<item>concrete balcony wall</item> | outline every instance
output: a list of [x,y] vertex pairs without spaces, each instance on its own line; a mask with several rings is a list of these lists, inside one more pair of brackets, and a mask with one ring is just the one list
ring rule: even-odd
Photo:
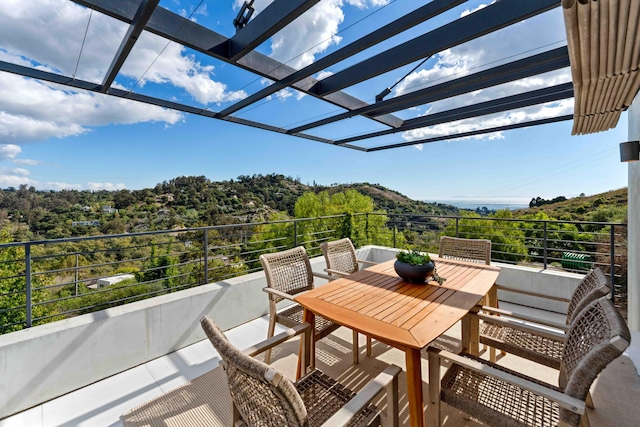
[[[39,404],[205,339],[198,320],[205,315],[211,317],[225,330],[268,314],[268,299],[262,289],[267,284],[262,271],[251,274],[166,295],[7,334],[0,336],[0,397],[0,419]],[[313,270],[321,273],[326,266],[323,257],[311,259]],[[324,279],[314,278],[316,287],[326,283]]]
[[[266,284],[263,272],[251,274],[97,312],[0,336],[0,402],[0,418],[16,413],[202,340],[206,338],[200,327],[199,320],[204,314],[212,318],[224,329],[231,328],[262,316],[268,313],[268,300],[262,289]],[[581,276],[508,265],[502,265],[498,283],[559,296],[570,296]],[[399,250],[376,246],[368,246],[359,250],[358,258],[380,263],[392,259]],[[549,304],[531,297],[500,294],[501,298],[522,304],[562,312],[563,304]],[[322,272],[325,267],[324,258],[318,257],[311,260],[313,271]],[[316,286],[327,283],[316,277]]]

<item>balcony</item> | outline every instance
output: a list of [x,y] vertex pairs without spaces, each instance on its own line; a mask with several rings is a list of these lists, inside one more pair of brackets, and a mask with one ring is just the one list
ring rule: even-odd
[[[257,271],[248,274],[38,326],[0,336],[0,358],[3,362],[0,390],[5,398],[2,409],[0,425],[119,425],[120,414],[215,368],[219,359],[198,325],[200,316],[207,314],[227,330],[231,341],[241,348],[251,345],[266,338],[267,299],[261,289],[265,286],[264,273]],[[611,425],[611,420],[622,426],[621,414],[633,416],[639,412],[634,404],[640,396],[640,384],[633,366],[640,366],[640,355],[637,348],[632,348],[603,373],[592,390],[597,409],[588,414],[592,425]],[[360,365],[352,365],[349,352],[350,332],[343,328],[319,343],[318,362],[321,368],[339,377],[351,378],[355,387],[364,383],[377,366],[390,363],[404,367],[404,354],[380,343],[375,344],[373,357],[362,356]],[[536,289],[558,296],[569,296],[580,278],[579,274],[535,267],[494,262],[502,268],[497,284],[508,283],[526,289],[536,283]],[[554,381],[555,372],[508,354],[500,360],[501,364],[550,382]],[[563,303],[544,306],[533,298],[520,295],[518,311],[531,310],[557,321],[563,321]],[[397,249],[369,245],[359,248],[359,258],[379,262],[394,258]],[[440,345],[455,351],[460,341],[459,323],[438,341]],[[281,348],[277,358],[297,357],[297,343],[288,343]],[[464,421],[460,413],[445,409],[446,425],[461,425]],[[408,422],[405,389],[401,386],[400,416],[402,424]],[[515,303],[509,293],[500,292],[501,308],[508,308]],[[311,260],[314,271],[322,272],[324,259],[316,257]],[[427,368],[426,354],[423,358],[423,370]]]

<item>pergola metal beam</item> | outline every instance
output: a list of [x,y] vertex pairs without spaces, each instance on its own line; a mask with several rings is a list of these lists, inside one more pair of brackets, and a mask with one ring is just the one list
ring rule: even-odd
[[103,80],[101,91],[106,93],[115,79],[126,59],[134,46],[160,0],[142,0],[130,26],[126,33],[116,54],[113,59],[111,64]]
[[[162,7],[157,7],[148,22],[145,30],[212,57],[239,67],[258,75],[273,80],[279,80],[295,72],[296,70],[256,51],[252,51],[235,62],[231,61],[227,56],[226,45],[228,38]],[[76,3],[89,7],[114,18],[128,23],[132,22],[140,0],[95,0],[95,5],[92,1],[84,0],[70,0]],[[309,76],[308,80],[294,84],[293,88],[348,110],[361,107],[368,104],[343,92],[338,92],[322,98],[306,90],[318,81]],[[392,127],[398,126],[403,122],[400,118],[384,114],[373,119],[383,124]]]
[[391,134],[444,123],[497,113],[565,99],[573,97],[573,83],[567,83],[510,96],[472,105],[462,107],[408,120],[407,119],[401,127],[394,129],[380,131],[343,139],[335,141],[337,145]]
[[356,116],[365,114],[373,116],[380,114],[390,113],[460,95],[552,71],[570,66],[567,47],[566,46],[549,51],[453,80],[412,92],[381,102],[306,124],[289,130],[288,134],[293,134]]
[[[53,83],[101,94],[144,103],[200,116],[211,118],[216,118],[216,112],[175,102],[114,88],[110,88],[106,93],[101,93],[101,85],[86,81],[45,71],[19,65],[3,61],[0,61],[0,71],[6,72]],[[277,133],[286,134],[286,129],[236,117],[227,117],[219,120],[227,121]],[[335,141],[317,136],[305,134],[298,134],[299,137],[329,144],[335,145]],[[365,149],[361,147],[350,145],[342,145],[345,147],[365,151]]]
[[[557,7],[558,0],[503,0],[369,58],[319,82],[311,76],[360,52],[460,4],[466,0],[434,0],[390,23],[329,54],[301,70],[296,70],[254,50],[258,46],[316,4],[320,0],[276,0],[232,37],[228,38],[158,5],[160,0],[70,0],[128,24],[129,28],[105,76],[102,85],[6,62],[0,60],[0,70],[73,88],[145,103],[205,117],[213,118],[283,134],[292,134],[301,138],[367,152],[476,135],[573,119],[570,115],[515,124],[370,148],[350,144],[357,141],[414,129],[507,111],[572,97],[573,89],[570,83],[458,108],[404,121],[390,114],[397,111],[559,69],[569,65],[567,48],[560,48],[371,105],[340,90],[462,43]],[[110,87],[143,30],[276,82],[252,96],[218,112]],[[230,115],[235,112],[284,88],[295,89],[347,110],[343,113],[289,130]],[[352,117],[356,115],[375,120],[391,128],[336,141],[316,135],[304,134],[304,130]]]
[[366,149],[367,152],[372,152],[389,149],[411,146],[415,145],[456,139],[503,131],[553,123],[571,120],[573,119],[573,114],[536,120],[490,128],[487,128],[450,135],[446,135],[435,137],[393,144],[370,148]]
[[560,6],[560,2],[556,0],[502,0],[434,30],[367,59],[328,77],[318,82],[309,91],[322,97],[421,59],[435,54],[444,50],[482,36]]
[[275,0],[244,27],[237,31],[236,35],[230,38],[228,42],[228,56],[233,62],[254,49],[316,4],[321,0]]
[[[242,100],[226,108],[220,112],[221,116],[230,115],[288,86],[298,82],[376,44],[381,42],[465,2],[467,0],[434,0],[429,3],[353,42],[301,69],[292,73]],[[309,80],[302,83],[302,87],[312,87],[316,82]]]

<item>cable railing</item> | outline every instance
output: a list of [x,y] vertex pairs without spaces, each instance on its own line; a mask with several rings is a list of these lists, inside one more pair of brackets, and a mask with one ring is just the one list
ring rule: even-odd
[[504,218],[369,213],[336,215],[321,217],[120,234],[0,244],[0,334],[174,292],[255,272],[262,269],[259,259],[261,254],[304,246],[311,257],[321,255],[320,243],[349,236],[357,247],[372,245],[436,252],[440,236],[446,235],[470,238],[483,238],[492,240],[492,261],[528,265],[583,273],[595,266],[600,266],[611,279],[613,286],[612,296],[622,303],[626,300],[627,254],[627,224]]

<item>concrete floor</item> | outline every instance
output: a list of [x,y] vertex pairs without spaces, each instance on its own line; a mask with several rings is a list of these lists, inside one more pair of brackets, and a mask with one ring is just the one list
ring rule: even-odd
[[[60,426],[122,426],[119,418],[121,414],[212,370],[218,366],[218,355],[208,341],[203,341],[149,362],[0,421],[0,427],[19,426],[39,427]],[[631,358],[635,359],[635,366],[640,366],[639,336],[631,350],[603,372],[592,389],[596,410],[590,410],[589,416],[592,426],[635,426],[640,418],[640,383]],[[359,368],[350,364],[351,332],[341,327],[318,349],[318,366],[333,376],[351,377]],[[228,331],[227,335],[233,344],[240,348],[245,348],[266,338],[267,317],[253,321]],[[361,346],[362,369],[376,370],[392,362],[404,369],[404,353],[374,341],[374,355],[368,359],[364,354],[364,337]],[[557,371],[536,364],[508,354],[500,359],[499,363],[550,383],[557,384]],[[455,351],[460,342],[460,328],[458,324],[439,339],[438,345]],[[449,409],[443,409],[443,425],[479,425],[474,420],[465,420],[461,413]],[[402,424],[408,423],[405,393],[401,389],[400,416]],[[540,310],[515,307],[501,302],[501,308],[541,315]],[[553,320],[562,322],[565,316],[543,311],[545,316]],[[282,357],[295,357],[296,344],[288,344],[289,354],[281,354]],[[423,358],[423,378],[426,397],[427,360]]]

